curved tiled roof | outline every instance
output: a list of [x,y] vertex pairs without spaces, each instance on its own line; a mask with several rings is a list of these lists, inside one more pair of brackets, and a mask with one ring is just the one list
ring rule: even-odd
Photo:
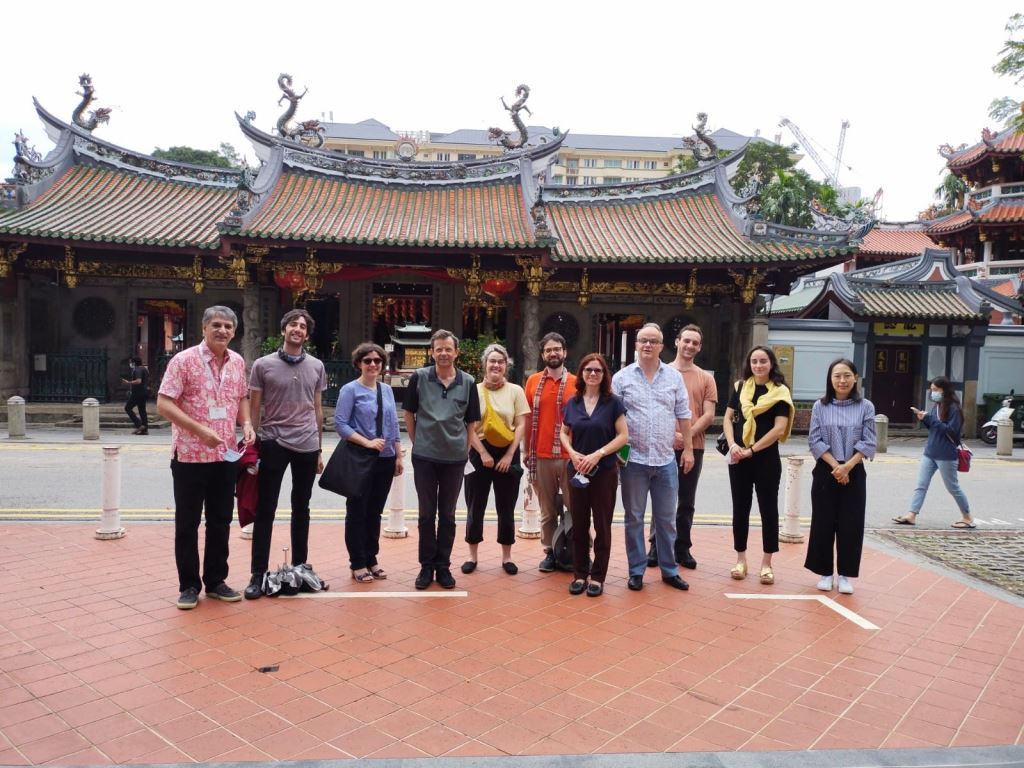
[[958,293],[954,283],[937,289],[919,285],[857,286],[851,284],[856,295],[864,305],[863,315],[879,317],[933,319],[976,319],[981,315],[970,308]]
[[836,249],[772,240],[752,240],[739,232],[714,192],[698,194],[601,202],[564,202],[556,200],[547,203],[546,207],[557,237],[553,260],[564,262],[671,264],[729,264],[803,261],[840,251]]
[[922,228],[910,229],[888,229],[875,227],[866,234],[858,248],[859,253],[867,255],[878,255],[919,256],[923,250],[934,246],[933,242]]
[[1012,224],[1024,222],[1024,199],[1018,198],[1000,200],[976,211],[972,210],[962,211],[935,222],[927,229],[929,233],[935,234],[952,232],[968,228],[976,224]]
[[947,163],[949,169],[962,169],[972,165],[988,154],[1004,155],[1011,154],[1019,154],[1024,152],[1024,134],[1010,127],[987,141],[984,140],[962,150],[950,157]]
[[293,174],[283,174],[252,220],[233,234],[245,237],[362,244],[461,247],[532,247],[536,244],[524,206],[521,186],[516,182],[506,182],[440,186],[387,186],[356,182],[347,179]]
[[235,188],[188,183],[140,175],[132,172],[77,165],[71,168],[42,195],[23,208],[0,218],[0,234],[151,246],[214,248],[220,242],[215,224],[229,212],[235,200]]

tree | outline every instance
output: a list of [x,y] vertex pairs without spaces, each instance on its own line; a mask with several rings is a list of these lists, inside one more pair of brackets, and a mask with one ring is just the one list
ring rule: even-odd
[[[688,173],[695,170],[699,167],[699,163],[696,157],[692,154],[681,154],[676,156],[670,174],[677,175]],[[732,152],[721,149],[717,151],[716,160],[719,160],[729,156]]]
[[237,152],[231,144],[222,142],[218,151],[197,149],[186,146],[173,146],[166,150],[156,147],[152,154],[155,158],[211,167],[228,168],[236,168],[241,166],[241,159]]
[[830,197],[821,188],[832,189],[815,181],[805,171],[797,170],[790,173],[779,168],[769,183],[758,192],[759,209],[762,217],[771,222],[788,226],[808,228],[814,223],[811,213],[811,200],[818,199],[820,203],[823,196],[831,198],[833,205],[836,199],[833,189]]
[[942,209],[936,215],[944,215],[960,209],[963,205],[964,196],[967,190],[967,186],[961,178],[952,173],[947,173],[942,182],[933,192],[942,205]]
[[[999,53],[1000,57],[992,68],[997,75],[1011,77],[1015,86],[1021,84],[1024,79],[1024,42],[1014,37],[1024,29],[1024,14],[1016,13],[1011,16],[1005,27],[1009,36]],[[989,107],[989,116],[997,120],[1005,120],[1007,125],[1015,127],[1019,130],[1024,130],[1024,115],[1020,113],[1021,102],[1011,97],[1002,97],[993,100]]]
[[796,145],[784,146],[759,140],[748,145],[743,157],[738,164],[737,171],[732,180],[732,187],[738,193],[742,193],[754,181],[759,186],[763,186],[771,182],[776,176],[776,171],[789,171],[796,164],[790,156],[797,151]]

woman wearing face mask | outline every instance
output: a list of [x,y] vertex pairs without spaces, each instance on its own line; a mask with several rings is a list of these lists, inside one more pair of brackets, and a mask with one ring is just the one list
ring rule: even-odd
[[961,519],[951,524],[954,529],[974,529],[975,525],[966,496],[959,484],[957,470],[958,458],[957,454],[963,418],[959,400],[949,380],[941,375],[932,381],[929,388],[929,398],[934,405],[930,413],[912,407],[913,414],[929,431],[927,441],[919,467],[917,482],[910,505],[910,511],[904,515],[892,518],[894,522],[904,525],[915,525],[931,481],[936,469],[940,474],[946,489],[956,502],[961,514]]

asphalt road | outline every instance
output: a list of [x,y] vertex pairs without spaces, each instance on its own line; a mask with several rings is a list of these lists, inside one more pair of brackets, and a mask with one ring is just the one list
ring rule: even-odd
[[[34,519],[85,520],[98,519],[102,503],[102,445],[121,445],[121,515],[126,519],[169,519],[173,509],[170,470],[170,434],[168,430],[138,438],[123,431],[105,431],[100,441],[82,441],[80,432],[64,428],[30,429],[28,439],[15,441],[0,436],[0,520]],[[972,441],[975,458],[971,473],[959,476],[981,530],[1024,530],[1024,450],[1018,445],[1013,458],[996,458],[994,448]],[[868,467],[868,528],[894,528],[891,518],[906,511],[914,485],[924,439],[900,437],[891,440],[889,453],[881,454]],[[730,524],[731,506],[725,460],[709,447],[697,495],[697,524]],[[916,529],[948,529],[950,523],[959,518],[958,509],[935,476]],[[807,451],[805,436],[796,436],[782,449],[785,456],[804,456],[800,489],[800,513],[805,526],[810,513],[810,473],[813,463]],[[314,519],[342,519],[345,500],[315,486],[311,506]],[[415,498],[411,472],[405,473],[405,506],[414,516]],[[290,485],[287,476],[281,493],[282,513],[286,512]],[[332,435],[325,438],[325,454],[332,450],[338,438]],[[785,489],[780,490],[780,510],[785,510]],[[617,517],[621,520],[621,501]]]

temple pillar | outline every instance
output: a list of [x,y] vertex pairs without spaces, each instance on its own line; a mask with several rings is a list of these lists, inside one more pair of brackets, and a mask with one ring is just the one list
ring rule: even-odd
[[759,346],[767,346],[768,342],[768,318],[763,315],[754,315],[751,319],[750,323],[751,327],[750,340],[751,340],[750,347]]
[[983,244],[983,263],[987,266],[992,260],[993,244],[991,239],[986,239]]
[[524,379],[536,371],[539,359],[539,333],[540,329],[539,316],[539,297],[528,293],[523,300],[522,366]]
[[257,283],[250,281],[243,287],[243,316],[244,334],[241,345],[242,354],[245,360],[247,369],[251,369],[252,364],[260,355],[260,340],[261,336],[260,319],[260,289]]
[[30,393],[32,362],[30,358],[29,340],[30,336],[30,290],[31,284],[27,275],[22,274],[17,277],[17,305],[14,310],[12,349],[14,368],[14,384],[17,390],[16,394],[27,397]]

